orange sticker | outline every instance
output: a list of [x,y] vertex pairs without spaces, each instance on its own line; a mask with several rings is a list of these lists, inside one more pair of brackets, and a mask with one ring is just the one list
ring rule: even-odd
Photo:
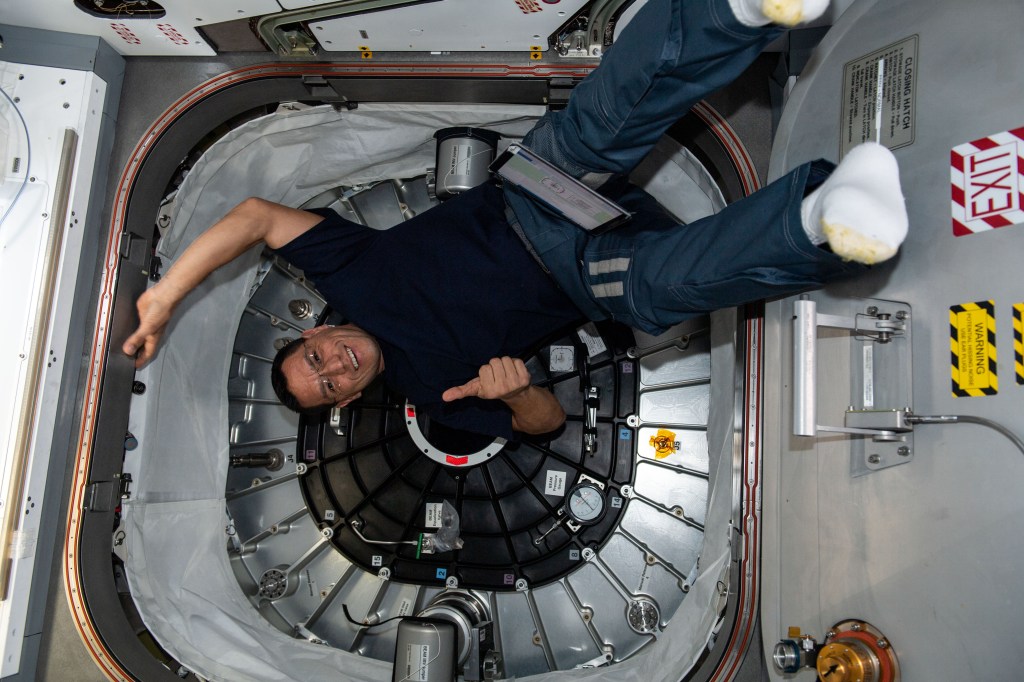
[[662,459],[674,453],[676,449],[676,434],[670,430],[664,429],[659,429],[656,435],[650,437],[650,444],[655,450],[655,459]]

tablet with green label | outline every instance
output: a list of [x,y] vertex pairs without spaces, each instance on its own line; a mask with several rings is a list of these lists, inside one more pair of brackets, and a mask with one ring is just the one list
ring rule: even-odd
[[630,214],[626,210],[520,144],[510,144],[506,150],[491,166],[491,170],[504,182],[519,187],[554,211],[587,231],[598,233],[609,230],[629,220]]

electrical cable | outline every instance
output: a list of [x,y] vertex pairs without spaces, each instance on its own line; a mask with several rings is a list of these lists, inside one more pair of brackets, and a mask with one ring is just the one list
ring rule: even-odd
[[371,623],[359,622],[352,618],[346,604],[342,604],[343,613],[349,622],[360,627],[368,628],[380,626],[392,621],[404,619],[406,616],[397,616],[375,623]]
[[0,227],[2,227],[21,195],[28,181],[30,175],[31,163],[31,143],[28,128],[24,118],[17,105],[4,89],[0,87],[0,92],[9,103],[17,115],[22,125],[25,134],[26,144],[26,156],[25,173],[22,183],[10,204],[0,219]]
[[916,415],[907,415],[904,420],[909,424],[943,424],[970,423],[987,427],[996,431],[1010,440],[1019,451],[1024,455],[1024,441],[1009,429],[1001,424],[986,418],[968,415],[934,415],[930,416]]

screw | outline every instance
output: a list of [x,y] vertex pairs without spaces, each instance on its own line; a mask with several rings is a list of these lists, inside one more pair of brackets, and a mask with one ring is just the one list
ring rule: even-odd
[[879,464],[881,461],[881,457],[877,454],[871,454],[868,458],[868,462],[871,464]]
[[859,632],[863,629],[860,623],[855,623],[851,625],[851,630],[855,632]]
[[896,319],[900,320],[904,320],[909,316],[909,312],[902,310],[898,310],[895,315]]
[[869,306],[866,311],[867,315],[874,316],[878,313],[878,308],[875,306]]
[[146,389],[145,383],[135,380],[137,381],[133,381],[132,389],[132,393],[136,395],[141,395],[145,393]]
[[909,456],[910,452],[910,448],[906,446],[902,446],[898,448],[898,454],[903,457]]
[[310,301],[306,299],[294,299],[288,303],[289,312],[297,319],[302,320],[307,319],[313,315],[313,307]]
[[532,638],[533,644],[538,645],[542,644],[541,643],[541,638],[539,634],[535,633]]
[[884,639],[879,639],[876,643],[879,648],[884,649],[888,648],[888,642]]

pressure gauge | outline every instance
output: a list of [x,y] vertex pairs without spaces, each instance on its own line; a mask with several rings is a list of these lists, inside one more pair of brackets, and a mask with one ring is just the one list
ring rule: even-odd
[[589,525],[599,522],[606,513],[604,491],[594,483],[585,481],[578,484],[569,491],[565,508],[567,513],[572,520],[582,525]]

